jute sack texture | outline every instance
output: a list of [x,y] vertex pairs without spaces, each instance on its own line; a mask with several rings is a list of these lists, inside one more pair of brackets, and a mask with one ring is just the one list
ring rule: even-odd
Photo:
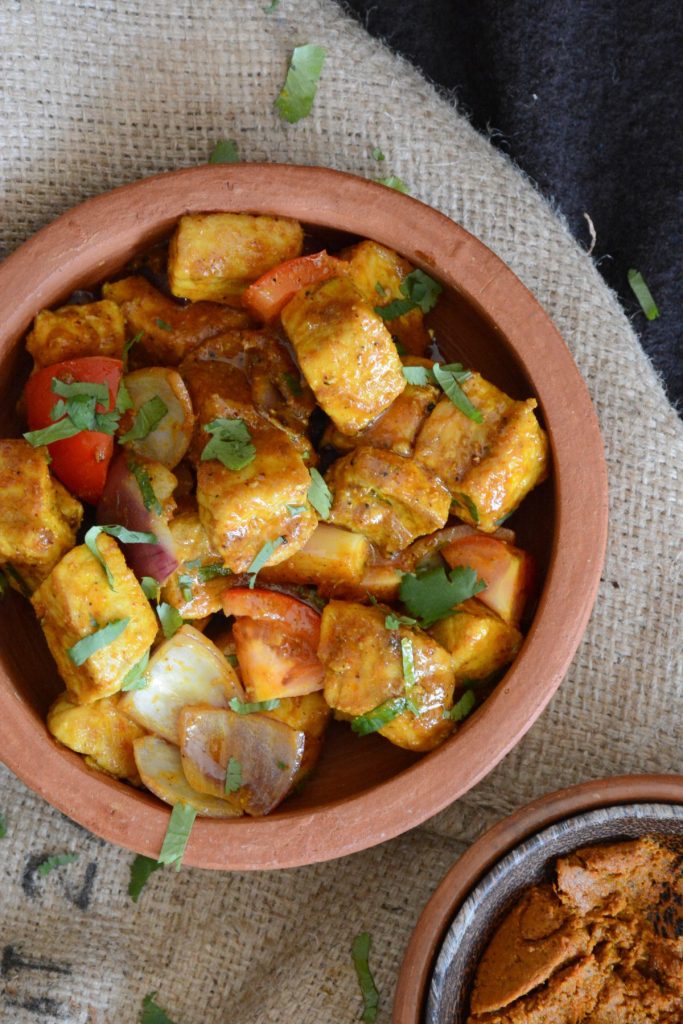
[[[236,138],[242,159],[325,165],[371,177],[398,174],[415,195],[459,221],[498,253],[537,296],[562,332],[591,390],[604,432],[611,486],[611,534],[604,578],[588,632],[565,682],[538,724],[487,780],[428,824],[368,852],[321,866],[255,875],[163,870],[152,877],[137,906],[126,896],[131,856],[84,833],[3,771],[0,799],[9,833],[0,843],[2,879],[0,1020],[13,1024],[126,1024],[137,1020],[143,996],[153,990],[175,1024],[245,1024],[253,1022],[340,1024],[357,1019],[361,1004],[349,954],[352,938],[365,928],[373,935],[372,961],[383,1002],[379,1020],[386,1022],[402,952],[421,908],[448,866],[484,827],[536,795],[587,778],[623,772],[678,771],[681,746],[681,530],[683,443],[682,428],[620,307],[590,261],[528,181],[413,70],[369,37],[330,0],[285,0],[269,15],[266,0],[60,3],[56,0],[9,0],[0,7],[0,110],[2,115],[0,247],[6,253],[69,206],[111,187],[159,171],[203,163],[218,137]],[[294,127],[283,124],[273,110],[292,46],[308,42],[324,44],[327,58],[312,115]],[[78,851],[79,860],[42,878],[34,870],[45,854]],[[370,155],[376,145],[387,155],[380,165]]]

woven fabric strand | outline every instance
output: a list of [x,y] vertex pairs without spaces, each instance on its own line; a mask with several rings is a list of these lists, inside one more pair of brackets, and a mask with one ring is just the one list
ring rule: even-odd
[[[386,1020],[402,952],[421,908],[449,864],[487,824],[540,793],[590,777],[634,771],[674,771],[680,769],[681,650],[681,535],[683,431],[620,308],[587,258],[528,182],[410,68],[371,40],[327,0],[285,0],[268,16],[265,2],[102,0],[65,4],[55,0],[10,0],[0,10],[2,119],[0,249],[7,253],[52,217],[88,196],[154,172],[204,162],[218,137],[236,138],[242,159],[328,165],[370,177],[397,173],[413,194],[455,218],[495,250],[538,297],[563,333],[592,392],[604,433],[611,480],[611,534],[605,577],[585,640],[562,687],[537,726],[487,780],[437,818],[404,837],[340,862],[280,873],[222,875],[193,870],[157,872],[135,906],[126,895],[131,856],[82,832],[2,770],[0,804],[8,819],[8,837],[0,843],[4,873],[0,1020],[13,1024],[117,1024],[137,1019],[143,995],[153,990],[176,1024],[336,1023],[356,1019],[361,1006],[348,950],[355,933],[366,928],[373,934],[373,958]],[[312,115],[294,127],[282,124],[272,110],[292,45],[322,42],[329,53]],[[34,868],[46,853],[79,851],[79,860],[40,879]],[[376,145],[388,156],[380,168],[370,155]]]

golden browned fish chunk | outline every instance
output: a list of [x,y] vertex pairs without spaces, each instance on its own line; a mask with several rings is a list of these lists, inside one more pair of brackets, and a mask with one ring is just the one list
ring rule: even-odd
[[332,523],[366,535],[384,554],[389,555],[405,548],[417,537],[429,533],[445,524],[449,514],[451,499],[446,487],[415,460],[405,458],[392,452],[361,446],[332,465],[326,478],[334,497],[330,517]]
[[318,523],[312,535],[301,549],[281,563],[264,570],[261,577],[264,582],[286,582],[296,584],[309,584],[331,588],[342,583],[356,584],[360,582],[370,553],[370,545],[366,537],[325,523]]
[[[117,543],[106,534],[100,534],[96,541],[100,553],[112,575],[114,588],[110,587],[103,567],[85,545],[77,546],[65,555],[33,595],[32,602],[48,644],[71,700],[85,704],[120,691],[124,677],[149,649],[157,633],[157,620],[135,576],[127,566]],[[128,618],[128,623],[116,639],[95,651],[82,665],[77,665],[67,651],[79,641],[111,623]]]
[[21,589],[20,579],[29,591],[35,589],[47,576],[62,556],[74,546],[83,513],[82,505],[65,490],[49,473],[47,448],[34,448],[23,439],[0,440],[0,566],[9,564],[19,576],[19,580],[11,571],[7,574],[11,584],[17,589]]
[[429,632],[451,654],[457,682],[486,678],[511,662],[521,647],[522,635],[517,628],[504,622],[475,599],[458,606],[458,612],[443,619],[430,628]]
[[84,755],[87,763],[116,778],[125,778],[136,784],[141,784],[133,752],[133,741],[145,734],[145,730],[118,709],[119,694],[97,700],[90,704],[80,705],[72,703],[66,692],[57,699],[48,712],[47,721],[48,730],[59,742],[73,750]]
[[[373,710],[388,700],[408,695],[417,711],[405,710],[381,728],[380,733],[398,746],[417,751],[428,751],[441,743],[452,731],[453,723],[443,715],[452,705],[454,674],[449,654],[431,637],[418,628],[386,629],[385,622],[389,609],[346,601],[331,600],[323,611],[318,656],[325,668],[324,695],[328,704],[344,716],[359,716]],[[415,684],[408,683],[405,677],[403,639],[409,643]]]
[[269,717],[276,718],[286,724],[295,731],[304,733],[305,738],[303,756],[298,770],[293,779],[294,784],[304,779],[313,769],[319,757],[326,729],[331,716],[331,710],[322,693],[318,691],[302,696],[280,698],[278,707],[264,713]]
[[253,403],[260,413],[292,433],[303,433],[307,428],[309,418],[315,406],[314,396],[284,344],[273,338],[262,345],[250,347],[247,353],[247,375],[250,382]]
[[187,508],[171,520],[169,526],[175,552],[181,564],[164,585],[161,591],[162,600],[177,608],[184,620],[200,619],[220,611],[222,607],[221,597],[226,586],[225,571],[220,553],[212,549],[196,508]]
[[355,434],[362,430],[389,407],[405,386],[401,363],[390,334],[381,318],[347,278],[332,278],[318,285],[300,290],[281,312],[282,323],[293,346],[302,371],[321,406],[342,433]]
[[32,330],[26,340],[26,347],[33,357],[38,369],[65,360],[89,356],[103,356],[121,358],[125,340],[125,323],[122,311],[116,303],[106,300],[79,305],[68,305],[55,310],[42,310],[35,318]]
[[121,309],[126,321],[126,332],[129,339],[142,334],[131,354],[132,362],[177,366],[187,354],[204,341],[230,329],[249,327],[250,319],[243,311],[235,310],[210,302],[200,302],[185,306],[179,305],[156,289],[143,276],[133,276],[103,285],[103,295],[117,304]]
[[174,295],[195,300],[211,300],[216,302],[239,303],[239,297],[246,286],[277,264],[300,255],[303,244],[303,231],[299,222],[290,219],[258,215],[226,213],[190,214],[181,217],[170,244],[168,270],[170,288]]
[[435,405],[437,390],[433,387],[407,384],[404,390],[394,401],[389,408],[376,419],[369,427],[357,434],[351,435],[342,434],[330,423],[323,437],[323,444],[331,445],[341,451],[350,451],[354,448],[363,445],[392,451],[403,456],[411,456],[415,438],[426,417]]

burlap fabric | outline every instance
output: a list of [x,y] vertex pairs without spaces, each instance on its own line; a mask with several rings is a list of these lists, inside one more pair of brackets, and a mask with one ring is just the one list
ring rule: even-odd
[[[2,879],[0,1020],[13,1023],[126,1024],[137,1020],[143,995],[154,990],[176,1024],[283,1022],[338,1024],[356,1019],[361,1005],[348,951],[354,934],[367,928],[374,938],[373,963],[387,1020],[401,954],[421,908],[449,864],[486,825],[538,794],[582,779],[621,772],[678,771],[681,745],[681,532],[683,431],[622,311],[589,260],[528,182],[410,68],[368,37],[329,0],[282,0],[274,14],[263,13],[268,1],[230,0],[93,0],[71,3],[6,0],[0,9],[2,211],[0,244],[7,253],[44,223],[83,198],[153,172],[203,162],[219,136],[236,138],[243,159],[321,164],[370,176],[398,173],[416,195],[461,222],[496,251],[540,299],[564,335],[590,388],[604,429],[611,483],[611,536],[604,578],[588,632],[567,678],[538,725],[492,775],[457,804],[406,836],[338,862],[279,873],[219,874],[187,869],[155,873],[137,906],[126,895],[131,855],[91,837],[41,801],[3,770],[0,804],[8,819],[8,836],[0,842]],[[285,126],[272,111],[292,45],[319,42],[329,51],[313,114],[296,126]],[[42,878],[33,869],[46,853],[79,851],[80,861]],[[380,169],[369,153],[376,145],[388,156]]]

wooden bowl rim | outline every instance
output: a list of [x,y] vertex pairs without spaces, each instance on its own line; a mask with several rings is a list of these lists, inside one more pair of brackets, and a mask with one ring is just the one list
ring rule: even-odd
[[535,834],[556,823],[591,810],[626,804],[655,803],[683,804],[683,777],[674,775],[646,774],[616,776],[582,783],[540,797],[495,824],[468,848],[449,870],[423,909],[404,953],[393,1004],[392,1024],[422,1024],[431,974],[446,933],[464,900],[488,871],[515,847]]
[[[392,247],[455,289],[490,320],[527,375],[543,413],[552,448],[556,511],[553,548],[539,608],[520,654],[495,692],[452,740],[392,778],[353,796],[339,798],[318,808],[301,808],[262,819],[196,820],[184,863],[209,868],[240,870],[301,866],[349,854],[389,839],[425,821],[470,789],[510,751],[542,712],[564,676],[585,629],[599,583],[607,536],[607,474],[598,422],[585,385],[562,338],[537,300],[491,250],[449,218],[415,199],[368,180],[326,168],[269,164],[237,164],[199,167],[161,174],[125,185],[76,206],[39,231],[0,265],[0,346],[8,348],[24,333],[36,311],[66,296],[76,263],[80,280],[100,268],[105,277],[116,254],[142,248],[186,213],[217,210],[275,214],[374,239]],[[40,730],[6,674],[0,696],[0,752],[9,769],[51,804],[100,837],[151,857],[159,853],[170,814],[155,798],[86,768],[79,757],[58,749],[45,730]]]

